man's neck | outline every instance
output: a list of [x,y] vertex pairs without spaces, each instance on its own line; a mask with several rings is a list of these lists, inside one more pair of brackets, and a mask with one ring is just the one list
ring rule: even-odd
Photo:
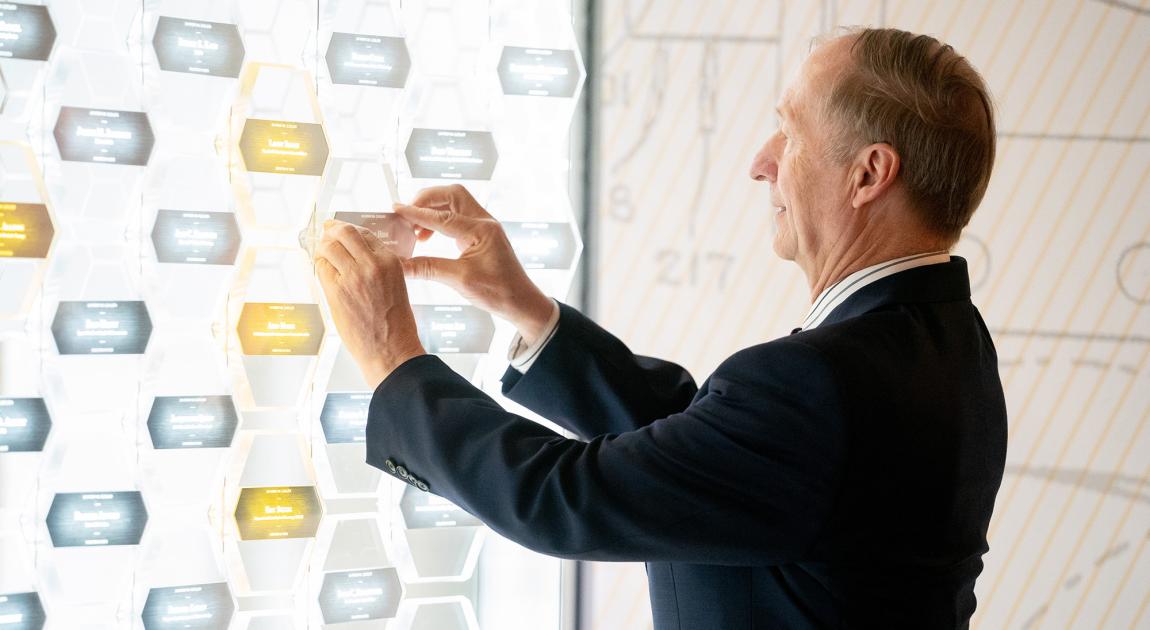
[[823,291],[859,270],[887,261],[923,253],[946,250],[939,243],[924,239],[900,239],[892,236],[900,233],[899,229],[887,227],[888,233],[881,236],[864,232],[849,238],[840,239],[839,243],[832,244],[829,254],[807,274],[812,304]]

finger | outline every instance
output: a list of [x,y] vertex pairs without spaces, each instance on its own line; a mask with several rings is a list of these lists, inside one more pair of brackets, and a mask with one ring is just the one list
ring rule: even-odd
[[452,191],[452,186],[435,186],[422,189],[417,192],[410,205],[425,207],[440,208],[451,207],[455,200]]
[[356,266],[356,262],[341,241],[325,239],[320,241],[316,249],[316,259],[317,267],[322,259],[325,262],[337,272],[341,275],[350,273],[352,269]]
[[471,196],[462,185],[456,185],[435,186],[422,189],[417,192],[410,205],[437,208],[449,208],[457,206]]
[[416,231],[416,240],[422,242],[428,240],[434,233],[434,231],[425,228],[417,227],[415,231]]
[[[321,242],[339,242],[348,254],[356,261],[362,261],[373,254],[373,250],[368,244],[364,236],[355,225],[341,221],[330,219],[324,222],[324,230]],[[338,261],[332,261],[342,273],[346,273],[350,266],[340,266]]]
[[421,207],[413,205],[395,204],[393,208],[395,212],[413,224],[422,229],[436,231],[453,238],[466,238],[471,235],[478,221],[472,218],[464,216],[450,210]]
[[465,216],[476,218],[486,218],[490,216],[479,204],[465,187],[461,184],[451,184],[453,185],[431,187],[420,190],[410,204],[414,206],[442,209],[447,208]]
[[415,257],[402,261],[405,276],[415,279],[434,281],[446,284],[450,286],[457,286],[462,270],[458,260],[433,257]]

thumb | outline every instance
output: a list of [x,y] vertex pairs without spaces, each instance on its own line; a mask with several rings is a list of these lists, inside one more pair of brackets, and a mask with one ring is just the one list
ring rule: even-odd
[[434,257],[421,256],[402,260],[405,276],[415,279],[439,282],[454,287],[458,282],[461,270],[458,260]]

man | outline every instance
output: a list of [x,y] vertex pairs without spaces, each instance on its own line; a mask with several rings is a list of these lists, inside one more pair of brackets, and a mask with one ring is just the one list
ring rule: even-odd
[[[726,629],[794,627],[965,627],[976,605],[973,590],[1005,458],[1006,416],[994,345],[970,297],[966,262],[948,254],[984,194],[994,158],[994,119],[984,83],[961,56],[932,38],[885,29],[851,31],[817,46],[779,103],[780,128],[753,159],[751,176],[769,183],[776,220],[775,252],[801,266],[809,282],[813,306],[801,329],[784,338],[741,350],[722,363],[699,390],[683,368],[630,353],[624,344],[574,310],[550,301],[528,280],[498,224],[459,186],[429,189],[395,210],[420,227],[422,239],[435,230],[458,240],[459,260],[417,258],[401,262],[362,230],[332,222],[316,257],[319,276],[343,341],[375,388],[367,428],[367,463],[458,504],[510,539],[546,554],[584,560],[646,561],[655,626],[660,629]],[[569,440],[505,410],[421,348],[405,291],[404,274],[448,283],[476,304],[512,322],[521,333],[502,387],[507,396],[578,434]]]

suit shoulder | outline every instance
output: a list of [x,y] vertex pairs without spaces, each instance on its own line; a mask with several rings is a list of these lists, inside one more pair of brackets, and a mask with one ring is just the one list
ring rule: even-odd
[[722,362],[713,374],[713,378],[725,378],[739,381],[752,382],[765,379],[785,383],[808,384],[833,381],[831,363],[818,345],[794,335],[751,346],[738,351]]
[[898,313],[877,311],[842,322],[797,333],[745,348],[728,357],[715,371],[714,376],[724,376],[758,374],[771,379],[802,385],[807,390],[813,382],[823,383],[833,390],[839,378],[851,378],[848,367],[853,366],[856,359],[864,359],[870,355],[874,345],[888,345],[890,336],[906,326]]

